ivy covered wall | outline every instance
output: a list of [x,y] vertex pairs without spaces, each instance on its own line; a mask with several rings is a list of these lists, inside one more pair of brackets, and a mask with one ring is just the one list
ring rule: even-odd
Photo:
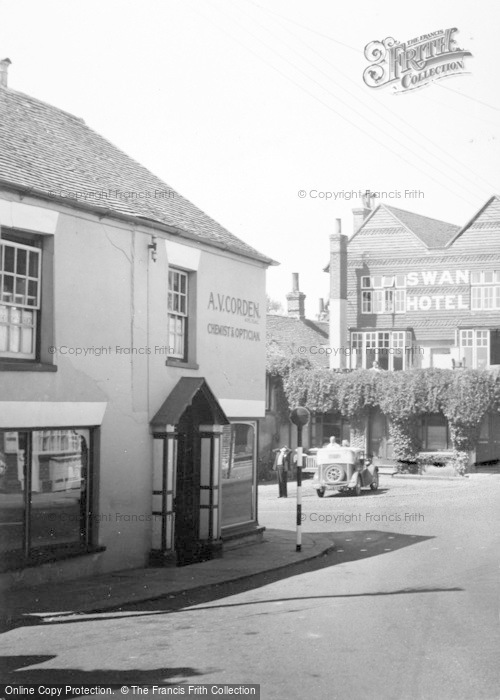
[[395,458],[401,461],[414,461],[421,447],[418,435],[418,418],[426,414],[442,413],[448,421],[454,453],[454,463],[460,474],[465,471],[468,461],[468,452],[476,448],[482,419],[489,411],[500,411],[500,375],[488,371],[472,370],[421,369],[393,372],[362,370],[343,372],[311,368],[292,358],[279,357],[268,363],[268,370],[275,376],[281,377],[281,399],[283,412],[287,413],[290,408],[303,405],[313,412],[323,413],[331,411],[340,413],[352,422],[358,432],[371,407],[377,407],[390,418]]

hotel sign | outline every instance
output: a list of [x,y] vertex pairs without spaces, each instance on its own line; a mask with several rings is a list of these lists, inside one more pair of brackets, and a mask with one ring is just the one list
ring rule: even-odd
[[464,58],[472,56],[470,52],[457,47],[454,38],[457,28],[450,28],[425,34],[402,43],[389,36],[382,41],[371,41],[364,49],[365,58],[372,63],[364,70],[363,79],[367,87],[374,88],[392,86],[395,93],[407,92],[424,86],[435,80],[465,73]]
[[[464,294],[442,294],[420,295],[410,295],[407,290],[406,307],[406,311],[453,310],[468,310],[470,306],[467,300],[464,300]],[[436,287],[444,287],[469,285],[470,275],[468,270],[457,270],[454,272],[446,271],[431,271],[411,272],[406,275],[406,285],[407,289],[413,287],[423,287],[427,286]]]

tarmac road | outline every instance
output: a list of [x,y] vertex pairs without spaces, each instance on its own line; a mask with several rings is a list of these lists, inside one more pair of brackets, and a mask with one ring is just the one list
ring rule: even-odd
[[[385,700],[497,699],[500,693],[498,604],[500,476],[484,476],[458,481],[406,481],[382,477],[380,491],[356,497],[335,496],[318,499],[308,482],[303,486],[304,531],[331,532],[337,548],[332,553],[289,570],[261,575],[245,582],[166,600],[128,606],[119,612],[80,616],[76,619],[13,630],[2,636],[4,650],[13,660],[11,682],[112,682],[147,685],[161,681],[169,683],[261,683],[261,698],[371,698]],[[277,485],[271,484],[259,487],[260,523],[272,528],[295,528],[295,499],[277,499]]]

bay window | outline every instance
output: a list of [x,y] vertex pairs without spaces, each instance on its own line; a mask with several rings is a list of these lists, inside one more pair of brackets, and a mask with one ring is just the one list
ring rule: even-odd
[[374,362],[377,362],[380,369],[391,370],[399,370],[408,369],[416,364],[414,361],[415,349],[412,344],[411,331],[355,331],[351,333],[350,364],[351,369],[371,369]]

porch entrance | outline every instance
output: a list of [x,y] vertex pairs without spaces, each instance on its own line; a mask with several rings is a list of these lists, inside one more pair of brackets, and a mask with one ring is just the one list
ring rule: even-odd
[[221,549],[220,498],[220,477],[221,463],[220,438],[223,426],[229,424],[226,416],[203,378],[182,378],[164,403],[151,422],[154,440],[153,489],[153,535],[151,561],[156,564],[174,563],[180,566],[211,559]]

